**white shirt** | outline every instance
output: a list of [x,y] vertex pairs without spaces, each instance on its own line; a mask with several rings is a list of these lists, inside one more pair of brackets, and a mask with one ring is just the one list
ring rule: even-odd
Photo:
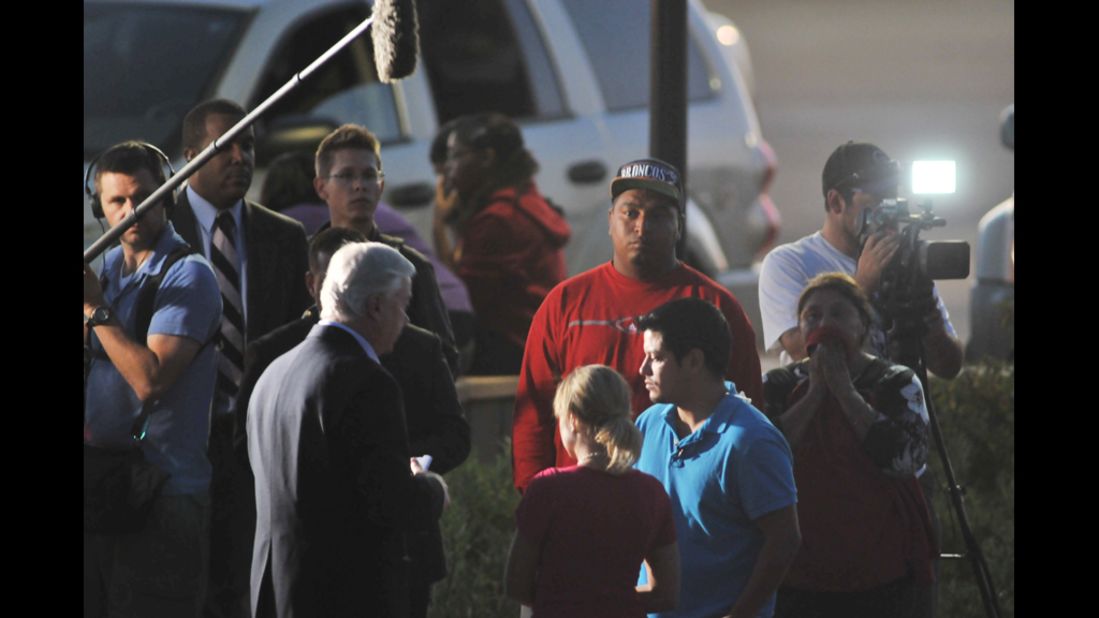
[[[821,273],[841,272],[854,276],[857,266],[856,260],[835,248],[818,231],[797,241],[779,246],[767,254],[762,263],[759,281],[759,298],[766,350],[781,349],[780,338],[783,333],[798,326],[797,305],[798,299],[809,279]],[[867,346],[880,355],[884,350],[884,335],[879,328],[871,334]],[[947,331],[952,336],[956,336],[947,311],[935,287],[934,294]],[[793,361],[786,351],[782,350],[779,361],[784,365]]]

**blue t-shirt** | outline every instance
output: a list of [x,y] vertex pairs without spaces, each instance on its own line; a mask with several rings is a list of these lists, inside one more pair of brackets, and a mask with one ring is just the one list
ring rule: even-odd
[[[216,371],[215,345],[211,342],[203,347],[171,388],[160,397],[149,416],[149,424],[142,446],[146,460],[170,475],[162,492],[168,495],[201,493],[208,489],[211,471],[206,452]],[[219,328],[222,307],[220,293],[213,271],[201,254],[192,254],[176,262],[162,280],[156,296],[148,333],[186,337],[201,343],[210,341]],[[87,381],[84,423],[84,442],[99,446],[125,446],[131,443],[130,430],[142,407],[135,393],[107,356],[93,329],[91,336],[92,359]],[[169,253],[185,243],[168,221],[150,257],[133,274],[122,276],[122,249],[116,247],[106,255],[103,266],[108,280],[103,297],[130,338],[139,342],[135,332],[136,304],[140,290],[152,275],[159,273]]]
[[[637,468],[659,479],[671,499],[680,555],[681,573],[680,603],[676,610],[649,615],[663,617],[704,617],[725,615],[740,595],[751,574],[764,539],[753,521],[761,516],[796,503],[791,451],[784,437],[763,414],[743,398],[734,394],[727,395],[698,430],[680,440],[674,429],[675,404],[654,404],[637,418],[637,425],[645,437]],[[758,616],[769,617],[774,613],[773,595]],[[730,393],[737,392],[730,382],[725,383]]]

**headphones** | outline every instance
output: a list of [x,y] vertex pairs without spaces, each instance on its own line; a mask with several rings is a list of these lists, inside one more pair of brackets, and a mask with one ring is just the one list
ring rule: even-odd
[[[161,167],[161,173],[163,177],[161,184],[176,173],[169,158],[162,150],[147,142],[131,140],[113,146],[95,157],[89,165],[85,177],[84,184],[85,192],[89,199],[92,215],[98,219],[104,219],[105,217],[99,194],[95,190],[93,179],[96,177],[97,165],[103,157],[123,149],[130,149],[136,146],[143,148],[150,160],[157,160]],[[169,194],[166,198],[165,208],[170,212],[174,201]],[[167,175],[162,174],[165,167],[168,171]]]

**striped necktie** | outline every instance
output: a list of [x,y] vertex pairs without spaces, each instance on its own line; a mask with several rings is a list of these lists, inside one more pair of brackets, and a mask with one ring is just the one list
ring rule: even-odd
[[235,221],[230,211],[220,211],[216,217],[211,242],[211,261],[221,293],[223,310],[220,326],[218,377],[218,392],[228,400],[228,409],[214,410],[218,412],[228,412],[238,391],[242,376],[245,341],[245,323],[239,273],[240,260],[236,245]]

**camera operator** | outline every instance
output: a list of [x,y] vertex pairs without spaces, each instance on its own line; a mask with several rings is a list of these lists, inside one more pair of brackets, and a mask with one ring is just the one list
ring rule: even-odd
[[[898,163],[875,145],[850,141],[836,149],[827,160],[822,175],[822,187],[825,200],[826,217],[821,230],[799,240],[776,248],[764,258],[759,283],[759,299],[767,350],[781,348],[780,360],[784,365],[806,357],[805,343],[799,331],[796,310],[797,299],[810,278],[820,273],[838,271],[852,275],[864,291],[873,299],[886,269],[900,249],[902,239],[895,226],[885,226],[862,238],[867,216],[885,200],[896,198],[900,175]],[[933,283],[928,280],[917,289],[906,291],[910,306],[919,307],[925,327],[921,337],[927,369],[940,377],[953,378],[961,369],[963,349]],[[887,337],[878,323],[869,336],[870,351],[882,357],[893,358],[893,337]]]

